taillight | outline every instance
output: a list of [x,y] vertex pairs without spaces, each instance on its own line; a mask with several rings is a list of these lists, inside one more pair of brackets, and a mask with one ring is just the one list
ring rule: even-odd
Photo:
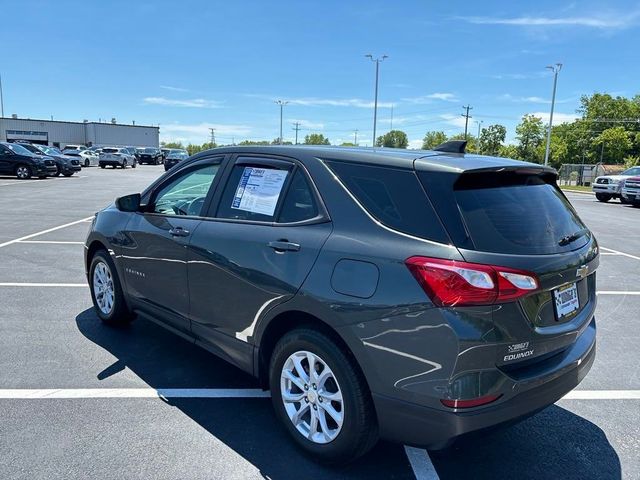
[[434,304],[441,307],[456,306],[486,305],[500,303],[516,299],[529,294],[538,289],[539,284],[535,274],[506,267],[470,263],[458,261],[415,256],[405,260],[407,266]]

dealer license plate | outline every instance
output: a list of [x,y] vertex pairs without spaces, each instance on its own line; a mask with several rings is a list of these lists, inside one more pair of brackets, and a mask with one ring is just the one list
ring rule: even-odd
[[556,308],[556,313],[559,320],[570,315],[579,309],[579,301],[577,288],[575,283],[573,283],[562,287],[554,291],[554,295]]

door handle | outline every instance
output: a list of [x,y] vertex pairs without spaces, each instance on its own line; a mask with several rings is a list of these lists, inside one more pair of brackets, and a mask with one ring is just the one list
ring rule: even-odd
[[178,237],[186,237],[190,235],[189,231],[184,229],[181,227],[176,227],[169,230],[170,235]]
[[295,243],[289,242],[286,240],[280,240],[278,241],[272,241],[268,243],[268,246],[278,252],[282,252],[289,251],[295,252],[300,250],[300,245]]

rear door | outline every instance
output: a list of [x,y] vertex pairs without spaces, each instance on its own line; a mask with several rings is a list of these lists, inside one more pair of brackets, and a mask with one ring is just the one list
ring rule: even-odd
[[191,295],[190,314],[193,332],[210,343],[220,343],[220,335],[235,337],[243,341],[250,341],[257,320],[260,314],[295,295],[314,264],[321,248],[331,231],[331,224],[310,177],[302,165],[293,160],[244,155],[235,158],[227,173],[224,189],[220,188],[216,205],[192,237],[189,249],[188,272]]
[[13,153],[9,149],[2,145],[0,145],[0,174],[12,174],[15,167],[15,163],[13,160]]
[[[597,242],[555,183],[555,174],[543,169],[513,167],[469,171],[462,173],[419,171],[418,175],[454,242],[467,262],[509,267],[532,272],[539,278],[540,290],[515,302],[506,303],[494,310],[493,319],[506,343],[530,341],[536,357],[558,350],[574,341],[592,317],[596,305],[595,282],[595,271],[599,263]],[[513,360],[506,349],[498,352],[498,364]]]

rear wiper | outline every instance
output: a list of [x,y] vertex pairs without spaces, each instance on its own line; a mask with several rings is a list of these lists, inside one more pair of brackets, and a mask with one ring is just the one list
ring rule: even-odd
[[589,230],[587,229],[582,229],[572,234],[564,236],[558,241],[558,245],[561,246],[566,246],[580,238],[589,232]]

